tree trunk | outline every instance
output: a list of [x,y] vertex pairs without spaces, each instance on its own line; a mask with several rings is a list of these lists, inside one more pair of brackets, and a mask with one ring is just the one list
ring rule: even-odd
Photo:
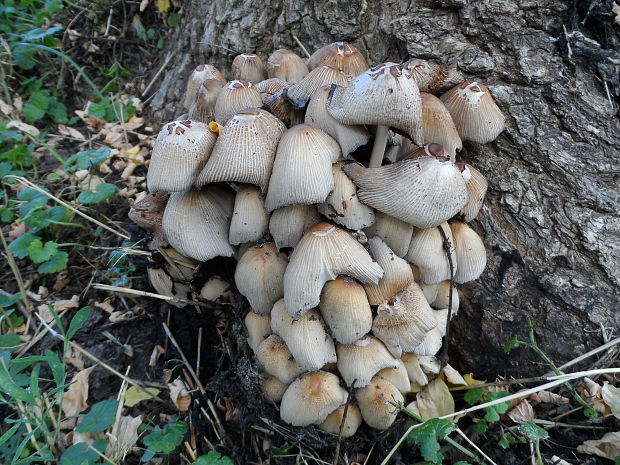
[[620,226],[618,203],[618,170],[620,162],[620,128],[616,112],[619,90],[620,47],[619,26],[614,26],[610,0],[596,1],[582,8],[556,0],[540,1],[487,0],[479,2],[463,0],[315,0],[311,1],[187,0],[183,2],[184,21],[167,41],[170,58],[150,108],[162,122],[184,112],[180,103],[189,71],[198,64],[211,63],[226,73],[235,54],[254,51],[266,59],[276,48],[289,48],[304,55],[292,37],[296,35],[310,52],[329,42],[345,39],[361,49],[371,63],[402,61],[411,56],[458,64],[467,77],[486,83],[507,118],[507,129],[493,144],[466,143],[461,157],[483,172],[490,184],[485,206],[473,225],[487,244],[489,262],[481,279],[460,287],[462,308],[453,322],[451,355],[459,368],[483,375],[532,373],[529,353],[504,355],[501,347],[512,335],[526,336],[528,315],[532,318],[540,345],[558,365],[603,342],[602,333],[619,326]]

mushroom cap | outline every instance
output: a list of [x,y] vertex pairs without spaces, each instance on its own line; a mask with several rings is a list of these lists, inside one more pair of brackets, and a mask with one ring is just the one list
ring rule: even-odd
[[384,275],[376,285],[371,283],[363,285],[371,305],[378,305],[388,300],[394,295],[408,287],[414,280],[413,274],[411,268],[407,262],[395,254],[380,237],[376,236],[368,240],[367,245],[371,255],[384,271]]
[[263,374],[263,379],[261,385],[262,391],[264,396],[270,401],[276,403],[280,402],[285,392],[289,385],[283,383],[275,377],[268,374]]
[[233,214],[229,231],[229,242],[233,245],[238,245],[242,243],[258,241],[268,230],[269,216],[264,206],[264,199],[257,186],[249,185],[243,185],[236,194]]
[[261,95],[251,83],[247,81],[234,80],[229,82],[220,90],[215,106],[214,113],[216,122],[221,125],[225,125],[234,115],[247,108],[254,108],[261,107],[263,103]]
[[[450,281],[443,281],[437,285],[437,292],[435,297],[430,303],[433,308],[438,309],[447,309],[450,299],[449,295],[450,287]],[[459,295],[456,287],[454,285],[452,295],[452,307],[451,311],[453,316],[457,314],[459,306]]]
[[381,340],[395,357],[400,357],[403,352],[412,352],[425,340],[426,334],[438,325],[432,310],[418,285],[413,281],[407,288],[394,295],[391,300],[383,304],[379,305],[372,329],[373,333]]
[[162,228],[163,215],[168,198],[168,193],[163,191],[159,191],[153,194],[147,193],[139,200],[134,203],[129,211],[128,216],[134,223],[145,230],[153,232],[153,239],[148,245],[148,249],[155,249],[164,246],[168,243]]
[[268,76],[270,78],[278,78],[290,83],[296,83],[309,73],[308,67],[307,66],[303,59],[293,52],[286,49],[280,49],[273,52],[268,58],[266,67]]
[[265,243],[249,248],[238,261],[235,271],[235,281],[238,291],[247,298],[252,309],[257,313],[263,315],[269,314],[275,302],[283,296],[283,277],[287,264],[286,257],[278,252],[274,243]]
[[213,66],[204,64],[196,67],[191,74],[187,82],[186,91],[184,98],[184,108],[189,110],[196,98],[196,95],[201,84],[208,79],[215,79],[219,81],[223,84],[227,82],[225,78],[217,68]]
[[462,140],[469,140],[483,144],[494,140],[505,129],[505,118],[493,99],[487,87],[475,81],[465,81],[451,89],[441,96],[441,100],[450,113],[459,134]]
[[445,107],[440,99],[431,94],[422,92],[421,94],[422,108],[422,120],[423,144],[437,143],[441,144],[450,155],[452,161],[454,162],[457,150],[462,150],[462,142],[449,112]]
[[278,78],[269,78],[255,84],[256,90],[263,94],[273,95],[285,88],[290,86],[290,84],[283,80]]
[[290,257],[290,261],[284,276],[284,303],[289,314],[295,318],[299,318],[308,310],[315,307],[319,304],[321,291],[326,282],[335,278],[340,274],[345,274],[363,283],[373,282],[377,283],[384,273],[381,267],[375,263],[361,244],[349,233],[329,223],[319,223],[310,229],[301,239]]
[[373,428],[381,430],[387,429],[394,422],[400,410],[391,403],[404,404],[404,398],[397,388],[387,380],[374,377],[367,386],[357,391],[356,398],[363,418],[366,423]]
[[280,407],[280,413],[282,420],[294,426],[305,426],[322,423],[332,411],[347,401],[347,392],[341,387],[337,376],[328,372],[318,371],[304,374],[291,383],[283,395]]
[[412,353],[406,353],[401,356],[401,363],[405,368],[407,372],[410,382],[416,384],[421,387],[428,384],[428,378],[427,373],[423,369],[420,362],[422,356],[416,355]]
[[462,81],[463,77],[462,73],[457,70],[456,64],[450,65],[442,65],[437,63],[416,58],[412,58],[402,64],[404,68],[410,71],[419,88],[420,92],[436,93],[446,90]]
[[[342,428],[341,436],[344,438],[352,437],[362,423],[362,417],[358,406],[353,403],[347,403],[349,404],[342,405],[329,414],[325,420],[325,421],[318,425],[318,428],[322,431],[336,435],[340,435],[341,424]],[[346,407],[346,418],[344,418],[345,409]]]
[[209,301],[220,302],[230,302],[230,297],[232,296],[231,283],[219,276],[215,275],[207,279],[201,288],[199,294],[201,299]]
[[288,125],[291,126],[297,123],[297,114],[300,110],[295,110],[291,102],[287,99],[286,92],[286,88],[284,88],[272,94],[265,93],[261,94],[264,108],[271,113],[279,118]]
[[418,88],[410,73],[397,64],[391,63],[385,63],[373,67],[355,78],[348,87],[337,87],[334,91],[331,98],[327,103],[327,109],[334,118],[342,123],[351,125],[362,124],[377,125],[395,127],[408,134],[416,143],[421,144],[422,137],[421,124],[421,101]]
[[193,189],[185,192],[178,192],[171,194],[163,216],[162,227],[171,245],[182,254],[200,261],[206,261],[218,256],[229,257],[233,255],[233,250],[227,239],[232,210],[233,199],[230,193],[216,186],[211,186],[202,190]]
[[334,182],[334,188],[323,203],[318,205],[317,210],[332,221],[351,230],[359,230],[367,227],[373,224],[375,220],[375,212],[369,207],[361,203],[358,198],[356,193],[357,189],[353,183],[343,171],[344,161],[340,161],[332,165],[332,171]]
[[285,342],[279,335],[272,334],[261,342],[258,346],[256,352],[257,359],[261,364],[266,372],[275,377],[283,383],[289,384],[304,371],[294,359]]
[[488,186],[488,182],[482,173],[471,165],[458,163],[456,166],[461,169],[465,180],[468,194],[468,200],[466,204],[459,213],[462,215],[465,222],[469,222],[476,218],[483,204]]
[[429,356],[433,356],[437,354],[441,348],[442,344],[442,339],[445,332],[443,328],[439,326],[438,321],[433,313],[433,317],[437,325],[431,331],[427,332],[423,340],[412,352],[418,355]]
[[254,353],[255,352],[260,343],[268,337],[272,333],[271,326],[271,319],[269,314],[265,315],[260,315],[250,310],[245,316],[244,321],[248,334],[248,344]]
[[378,338],[368,335],[351,344],[341,344],[339,342],[336,346],[338,369],[347,386],[360,387],[366,386],[374,375],[382,369],[387,367],[398,368],[400,362],[390,354],[384,345]]
[[383,379],[389,382],[395,386],[401,393],[406,393],[410,391],[410,385],[408,373],[406,368],[404,364],[400,363],[398,368],[394,368],[390,367],[382,369],[375,376],[374,378]]
[[352,77],[356,77],[369,68],[368,64],[365,58],[357,48],[346,42],[334,42],[319,49],[308,58],[308,66],[311,71],[319,66],[326,65],[331,66],[341,70],[346,74]]
[[158,134],[153,146],[147,179],[147,185],[150,192],[164,191],[169,192],[179,192],[191,188],[198,175],[208,160],[218,137],[217,133],[213,132],[207,124],[189,120],[168,122]]
[[305,123],[310,124],[324,131],[336,140],[340,145],[343,157],[348,157],[350,153],[368,142],[370,137],[364,126],[353,126],[342,124],[332,117],[327,110],[326,103],[333,86],[323,86],[316,90],[312,95],[308,104],[305,117]]
[[364,230],[368,238],[376,236],[382,239],[398,257],[404,257],[407,253],[413,232],[414,227],[410,224],[379,211],[375,211],[375,223]]
[[152,287],[158,294],[170,297],[177,297],[173,291],[174,284],[171,278],[165,270],[161,268],[147,268],[147,276],[150,283]]
[[265,79],[266,73],[265,66],[261,58],[255,54],[239,54],[234,58],[231,66],[232,70],[233,78],[237,80],[244,80],[255,84]]
[[322,203],[333,189],[334,183],[331,166],[340,156],[340,148],[337,142],[321,130],[312,126],[303,124],[294,126],[283,133],[278,145],[272,173],[266,198],[266,206],[268,211],[288,205]]
[[280,249],[290,247],[295,247],[305,232],[315,225],[322,221],[315,205],[292,205],[279,208],[272,212],[269,222],[269,230],[279,250]]
[[326,331],[323,325],[320,313],[314,309],[309,311],[297,320],[293,320],[286,311],[283,300],[279,300],[273,307],[271,315],[272,331],[282,337],[287,344],[291,352],[303,370],[314,371],[322,368],[329,363],[336,362],[336,354],[333,341]]
[[414,159],[405,159],[393,164],[375,168],[364,168],[361,164],[352,163],[345,166],[344,171],[358,187],[358,197],[364,203],[382,212],[420,228],[430,228],[438,225],[456,215],[467,202],[467,192],[464,179],[459,169],[452,165],[449,159],[444,161],[433,156],[427,156]]
[[455,282],[459,283],[463,283],[477,279],[481,275],[485,268],[487,259],[485,246],[479,235],[470,227],[466,223],[458,222],[453,222],[450,226],[454,240],[456,262],[459,264],[454,277]]
[[333,280],[327,282],[323,288],[319,306],[321,313],[334,338],[340,343],[351,344],[370,332],[372,325],[372,312],[363,287],[354,280],[346,276],[340,276]]
[[228,181],[245,183],[258,185],[265,192],[269,182],[279,140],[286,128],[281,121],[266,111],[258,109],[247,109],[240,111],[231,118],[222,129],[211,155],[197,179],[199,185],[216,182]]
[[[419,229],[414,231],[406,258],[407,262],[417,265],[420,272],[422,282],[426,284],[438,284],[443,281],[450,280],[450,265],[443,244],[443,238],[439,228],[435,228]],[[458,263],[453,235],[450,226],[444,222],[439,226],[443,231],[451,245],[450,250],[454,272],[458,273]]]
[[218,79],[208,79],[201,84],[197,92],[196,97],[189,110],[188,115],[189,119],[207,124],[215,119],[215,105],[220,91],[223,85]]
[[327,65],[322,65],[314,69],[300,81],[288,87],[286,91],[287,97],[293,104],[294,108],[298,109],[306,106],[313,93],[318,89],[324,86],[334,84],[345,87],[349,85],[350,81],[347,75],[338,69]]

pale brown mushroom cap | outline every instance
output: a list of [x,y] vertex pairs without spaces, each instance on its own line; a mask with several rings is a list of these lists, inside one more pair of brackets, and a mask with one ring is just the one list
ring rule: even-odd
[[[421,277],[420,281],[426,284],[438,284],[443,281],[450,280],[450,265],[444,247],[443,236],[437,227],[433,228],[414,230],[406,259],[407,261],[417,266]],[[444,222],[439,226],[443,231],[450,243],[450,254],[454,272],[458,272],[458,266],[454,240],[451,229],[448,223]]]
[[234,209],[229,231],[229,242],[233,245],[238,245],[242,243],[258,241],[268,230],[269,216],[264,206],[264,199],[258,187],[251,185],[243,185],[236,194]]
[[456,260],[459,265],[454,278],[456,283],[463,283],[477,279],[481,275],[485,268],[487,259],[485,246],[479,235],[470,227],[466,223],[458,222],[454,222],[450,226],[454,239]]
[[462,170],[462,173],[466,182],[466,186],[468,194],[468,200],[466,204],[459,213],[463,216],[463,220],[467,223],[477,217],[482,207],[488,186],[488,182],[481,172],[469,164],[460,164],[456,163],[457,167]]
[[347,392],[340,385],[337,376],[326,372],[319,371],[301,375],[285,391],[280,407],[280,413],[282,420],[294,426],[305,426],[322,423],[331,412],[346,402]]
[[253,84],[247,81],[234,80],[229,82],[220,90],[215,106],[214,113],[216,122],[221,125],[225,125],[234,115],[247,108],[256,108],[262,106],[262,98],[260,94],[253,85]]
[[153,193],[158,191],[173,192],[180,192],[191,188],[202,169],[209,159],[217,139],[218,135],[209,128],[207,124],[189,120],[168,122],[158,134],[153,147],[147,178],[147,184],[149,191]]
[[[147,268],[147,277],[152,287],[158,294],[179,299],[187,299],[189,289],[185,286],[179,286],[180,283],[173,282],[169,274],[163,268]],[[171,304],[177,307],[182,307],[186,304],[170,301]]]
[[267,373],[275,377],[283,383],[289,384],[304,371],[293,357],[284,340],[278,335],[272,334],[261,342],[256,349],[256,357]]
[[305,232],[306,232],[313,226],[321,222],[322,220],[315,205],[292,205],[279,208],[272,212],[269,222],[269,230],[278,248],[279,249],[291,247],[295,247]]
[[311,308],[315,307],[319,304],[321,291],[325,283],[341,274],[345,274],[363,283],[373,282],[377,283],[384,273],[381,267],[375,263],[361,244],[349,233],[328,223],[320,223],[312,228],[304,235],[291,255],[289,265],[286,270],[284,278],[284,302],[287,310],[292,317],[298,318]]
[[375,223],[364,230],[368,238],[376,236],[382,239],[398,257],[405,257],[407,253],[413,232],[414,227],[410,224],[379,211],[375,211]]
[[269,314],[275,302],[283,296],[283,277],[287,264],[286,257],[278,252],[274,243],[266,243],[249,248],[238,261],[235,271],[235,281],[238,291],[247,298],[252,309],[257,313],[264,315]]
[[154,249],[167,245],[167,240],[163,231],[162,226],[163,215],[168,198],[168,193],[163,191],[159,191],[154,194],[146,193],[142,199],[134,203],[129,211],[128,216],[134,223],[145,230],[153,232],[153,238],[148,245],[149,249]]
[[331,66],[339,69],[351,77],[355,77],[365,71],[369,68],[367,61],[358,49],[352,45],[346,42],[336,42],[327,45],[319,49],[308,58],[308,66],[311,71],[319,66],[326,65]]
[[414,58],[412,58],[402,64],[404,68],[411,72],[421,92],[435,93],[444,91],[464,80],[462,73],[457,70],[456,64],[452,65],[443,65],[430,61]]
[[407,369],[403,363],[401,362],[398,368],[393,368],[389,367],[381,370],[375,375],[375,378],[382,379],[386,380],[392,384],[402,393],[406,393],[410,391],[410,383],[408,374]]
[[266,71],[265,66],[261,58],[255,54],[239,54],[234,58],[231,66],[232,70],[233,78],[237,80],[242,80],[250,82],[254,84],[264,80],[266,76]]
[[441,96],[441,100],[450,113],[459,134],[462,140],[469,140],[483,144],[494,140],[505,129],[505,118],[493,99],[487,87],[475,81],[465,81],[451,89]]
[[286,87],[272,94],[262,93],[263,107],[268,111],[279,118],[289,126],[293,126],[301,122],[300,113],[304,110],[295,110],[292,103],[288,99],[286,95]]
[[207,279],[201,288],[199,295],[201,299],[216,302],[230,302],[233,292],[231,283],[219,276],[215,275]]
[[208,79],[215,79],[226,85],[227,81],[220,71],[215,67],[207,64],[197,66],[189,77],[184,98],[184,107],[189,110],[194,101],[195,101],[196,95],[201,84]]
[[431,331],[427,332],[423,340],[412,352],[418,355],[429,356],[433,356],[438,353],[442,346],[442,339],[445,332],[445,325],[440,326],[437,318],[433,315],[436,325]]
[[462,149],[462,142],[449,112],[438,98],[431,94],[422,92],[421,94],[422,108],[422,120],[423,144],[440,143],[450,155],[452,161],[455,162],[456,151]]
[[283,80],[278,78],[269,78],[255,84],[256,90],[260,92],[263,96],[268,95],[273,95],[285,88],[290,86],[290,84]]
[[362,417],[367,424],[373,428],[381,430],[387,429],[394,421],[398,415],[399,409],[393,403],[404,405],[404,399],[402,395],[396,387],[388,381],[374,377],[367,386],[357,391],[356,396]]
[[306,106],[310,98],[315,91],[321,87],[334,84],[345,87],[349,85],[350,81],[348,76],[338,69],[330,66],[323,65],[314,69],[300,81],[287,88],[286,93],[287,97],[293,104],[294,108],[298,109]]
[[387,367],[396,368],[400,365],[399,360],[392,356],[388,351],[384,345],[378,338],[369,335],[351,344],[342,344],[338,343],[336,346],[338,369],[347,386],[360,387],[366,386],[374,375],[382,369]]
[[[358,406],[352,402],[348,404],[342,405],[328,415],[324,422],[318,425],[319,430],[336,435],[342,434],[340,435],[344,438],[352,437],[355,434],[362,422],[362,417]],[[343,425],[343,419],[345,412],[346,407],[346,417]]]
[[[430,301],[431,306],[436,309],[447,309],[450,301],[449,293],[450,291],[450,281],[444,281],[438,284],[437,289],[436,295],[434,299]],[[457,314],[459,307],[459,293],[455,285],[452,290],[452,307],[451,311],[453,316]]]
[[380,237],[376,236],[368,239],[367,246],[370,251],[371,255],[384,271],[384,275],[376,285],[371,283],[363,285],[371,305],[379,305],[390,299],[394,295],[408,287],[414,280],[413,274],[411,268],[407,262],[395,254]]
[[290,83],[296,83],[309,73],[308,67],[307,66],[303,59],[293,52],[285,49],[280,49],[273,52],[270,56],[267,61],[266,67],[269,78],[278,78]]
[[271,319],[269,314],[265,315],[260,315],[250,310],[245,316],[244,321],[248,334],[248,344],[253,351],[255,352],[260,343],[268,337],[272,333],[271,326]]
[[421,365],[422,356],[419,356],[412,353],[406,353],[401,356],[401,363],[407,371],[410,383],[414,383],[421,387],[428,384],[428,379],[427,372],[424,371]]
[[268,374],[263,374],[263,379],[261,385],[262,391],[264,396],[270,401],[276,403],[280,402],[285,392],[289,385],[283,383],[275,377]]
[[207,124],[215,120],[215,105],[220,91],[223,85],[218,79],[208,79],[201,84],[197,92],[196,97],[189,110],[188,115],[189,119],[201,122]]

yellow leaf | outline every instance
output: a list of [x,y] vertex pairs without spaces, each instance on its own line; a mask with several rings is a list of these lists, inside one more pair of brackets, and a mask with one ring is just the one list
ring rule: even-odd
[[425,421],[455,412],[455,407],[454,400],[445,382],[440,378],[436,378],[427,385],[422,391],[417,394],[416,403],[421,416]]
[[165,13],[171,8],[170,0],[157,0],[157,7],[160,12]]
[[136,405],[142,401],[150,399],[158,395],[160,390],[156,388],[147,388],[139,389],[133,385],[132,387],[128,388],[125,394],[125,400],[124,405],[128,407],[132,407]]
[[463,377],[468,386],[473,386],[478,385],[485,384],[485,381],[476,380],[473,373],[468,373]]
[[139,153],[140,149],[140,145],[135,145],[130,149],[125,152],[125,155],[131,160]]

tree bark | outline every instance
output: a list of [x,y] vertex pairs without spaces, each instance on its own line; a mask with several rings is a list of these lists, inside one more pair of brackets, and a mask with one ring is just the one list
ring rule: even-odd
[[292,36],[297,36],[310,52],[329,42],[345,39],[361,49],[371,63],[402,61],[411,56],[457,64],[467,77],[486,83],[507,118],[507,130],[490,145],[467,143],[459,157],[479,168],[491,183],[484,208],[473,225],[488,246],[488,266],[480,280],[459,287],[462,308],[453,322],[451,354],[459,368],[483,375],[532,373],[530,354],[503,354],[502,344],[516,333],[524,337],[527,331],[526,316],[532,317],[541,346],[558,365],[603,342],[601,331],[619,327],[620,241],[618,182],[620,159],[620,126],[617,118],[620,60],[619,25],[614,25],[610,0],[575,7],[556,0],[541,1],[487,0],[479,2],[463,0],[315,0],[311,1],[187,0],[183,3],[184,21],[167,41],[171,58],[150,107],[162,122],[184,112],[180,103],[189,71],[198,64],[211,63],[227,74],[235,54],[254,51],[266,59],[276,48],[289,48],[303,55]]

